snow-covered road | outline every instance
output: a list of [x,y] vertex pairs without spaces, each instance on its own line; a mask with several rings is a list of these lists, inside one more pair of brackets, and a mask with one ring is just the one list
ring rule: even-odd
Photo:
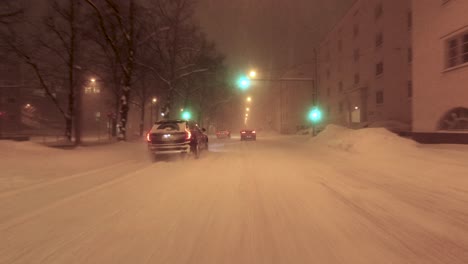
[[[260,137],[257,142],[240,142],[236,139],[211,142],[210,151],[197,160],[166,160],[151,164],[144,152],[144,145],[140,142],[71,151],[54,151],[42,159],[58,158],[56,164],[41,172],[40,156],[34,165],[24,161],[25,166],[14,166],[7,171],[16,177],[22,177],[24,181],[0,190],[0,263],[269,263],[468,263],[468,176],[467,149],[416,148],[399,153],[354,152],[349,144],[340,143],[338,147],[325,146],[301,137]],[[19,159],[23,152],[8,154],[2,166]],[[76,166],[68,173],[66,167],[72,160],[76,163],[85,162],[81,170]],[[35,170],[42,176],[37,179],[26,180]]]

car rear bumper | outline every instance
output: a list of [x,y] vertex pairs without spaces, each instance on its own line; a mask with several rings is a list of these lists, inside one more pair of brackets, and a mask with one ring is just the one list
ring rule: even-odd
[[256,140],[256,136],[241,136],[241,140]]
[[159,155],[160,154],[175,154],[190,153],[190,144],[191,143],[187,142],[186,143],[168,144],[153,144],[149,143],[148,146],[148,151],[153,154]]

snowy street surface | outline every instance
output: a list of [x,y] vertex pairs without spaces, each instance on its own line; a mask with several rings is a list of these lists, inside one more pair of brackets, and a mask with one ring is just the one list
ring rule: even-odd
[[317,137],[258,135],[258,142],[240,142],[238,138],[227,140],[210,139],[210,152],[204,152],[199,160],[166,159],[153,164],[146,155],[145,142],[132,142],[70,150],[51,149],[32,143],[0,142],[0,263],[175,263],[241,264],[246,263],[357,263],[381,264],[385,263],[468,264],[468,146],[421,146],[381,129],[351,130],[330,126]]

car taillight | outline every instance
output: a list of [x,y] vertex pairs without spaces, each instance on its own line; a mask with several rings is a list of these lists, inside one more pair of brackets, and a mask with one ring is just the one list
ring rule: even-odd
[[243,131],[240,133],[244,134],[247,132]]
[[192,135],[190,131],[187,129],[185,129],[186,135],[186,140],[190,140]]
[[149,142],[151,142],[151,134],[149,131],[146,135],[146,140]]

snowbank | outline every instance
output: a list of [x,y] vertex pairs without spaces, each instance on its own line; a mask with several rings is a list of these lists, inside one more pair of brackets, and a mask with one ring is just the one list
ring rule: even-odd
[[399,121],[393,120],[387,120],[385,121],[381,121],[370,123],[368,127],[371,128],[385,128],[391,131],[399,132],[404,131],[411,131],[411,125]]
[[399,153],[416,149],[418,145],[417,143],[411,140],[403,138],[395,134],[384,128],[369,128],[354,130],[339,126],[333,125],[329,125],[311,141],[312,144],[324,146],[335,149],[351,152],[375,154],[393,152],[399,152]]

